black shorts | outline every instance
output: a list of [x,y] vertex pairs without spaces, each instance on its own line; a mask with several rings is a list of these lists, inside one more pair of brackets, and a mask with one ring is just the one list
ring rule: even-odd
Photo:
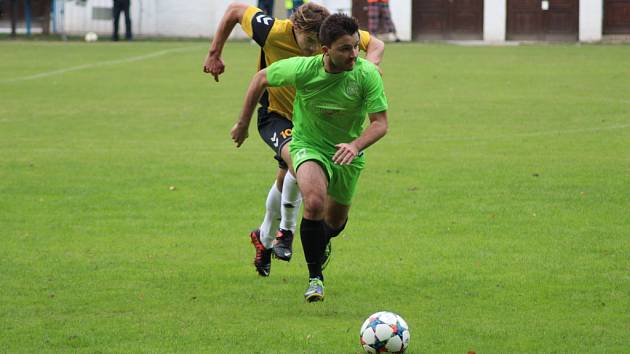
[[279,114],[274,112],[268,112],[266,107],[260,107],[258,110],[258,120],[257,122],[259,134],[264,141],[275,153],[274,157],[278,162],[279,169],[288,169],[287,165],[283,160],[281,156],[281,151],[284,145],[290,142],[293,125],[291,121]]

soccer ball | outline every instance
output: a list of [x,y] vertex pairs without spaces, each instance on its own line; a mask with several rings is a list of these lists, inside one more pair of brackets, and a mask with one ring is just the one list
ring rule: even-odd
[[85,41],[88,42],[94,42],[98,40],[98,35],[96,33],[92,32],[87,32],[85,36]]
[[409,343],[410,335],[409,327],[403,318],[393,312],[382,311],[370,315],[365,321],[361,327],[360,332],[360,342],[364,349],[368,353],[403,353],[407,348]]

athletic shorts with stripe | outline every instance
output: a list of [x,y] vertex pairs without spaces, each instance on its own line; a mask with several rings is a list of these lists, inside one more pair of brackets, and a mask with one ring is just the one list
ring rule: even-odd
[[288,169],[287,165],[283,160],[281,156],[281,151],[284,145],[285,145],[291,141],[291,137],[293,125],[291,121],[279,114],[274,112],[269,112],[266,107],[262,106],[258,110],[258,118],[257,122],[259,134],[264,141],[275,153],[274,159],[278,161],[279,168],[284,169]]

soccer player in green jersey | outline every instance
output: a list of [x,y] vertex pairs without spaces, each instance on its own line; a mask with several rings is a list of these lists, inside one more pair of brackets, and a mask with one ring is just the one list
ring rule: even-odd
[[[292,86],[296,88],[293,121],[293,137],[290,147],[291,160],[303,198],[304,211],[300,227],[301,239],[309,272],[309,286],[304,296],[310,302],[323,300],[324,292],[322,265],[330,238],[338,235],[345,226],[359,176],[365,164],[364,150],[384,136],[387,131],[387,102],[384,92],[382,79],[376,66],[358,56],[359,40],[357,20],[342,14],[334,14],[324,20],[319,33],[323,54],[311,57],[296,57],[279,61],[258,72],[251,81],[239,119],[231,131],[232,138],[239,147],[247,137],[249,124],[257,101],[267,87]],[[366,115],[370,123],[364,128]]]
[[[270,276],[272,252],[277,259],[288,261],[292,258],[292,245],[297,223],[301,199],[296,180],[292,173],[287,173],[288,165],[285,161],[290,160],[289,145],[291,138],[293,107],[295,89],[290,86],[269,88],[262,96],[258,113],[257,125],[260,136],[270,148],[274,150],[278,166],[276,180],[267,193],[264,217],[260,226],[252,231],[249,235],[256,252],[254,263],[257,272],[262,276]],[[219,24],[203,66],[204,72],[212,74],[217,82],[224,71],[225,65],[221,57],[224,45],[236,24],[240,23],[242,30],[261,47],[257,62],[258,71],[279,60],[297,56],[309,56],[321,53],[318,35],[321,24],[330,13],[327,9],[312,2],[296,8],[290,19],[280,19],[271,17],[260,9],[243,3],[231,2]],[[366,58],[377,65],[381,62],[384,49],[384,43],[363,30],[359,31],[360,39],[360,48],[366,52]]]

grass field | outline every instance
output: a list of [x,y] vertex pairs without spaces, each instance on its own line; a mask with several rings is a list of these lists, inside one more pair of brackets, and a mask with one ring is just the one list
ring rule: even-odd
[[246,235],[261,222],[264,199],[276,173],[272,154],[254,131],[241,149],[236,150],[228,137],[256,62],[256,48],[248,43],[230,43],[224,52],[227,70],[218,84],[200,70],[208,44],[201,42],[68,43],[1,41],[0,46],[0,346],[1,353],[171,353],[359,353],[358,329],[368,314],[384,309],[399,312],[411,326],[411,353],[628,353],[630,346],[630,46],[584,45],[535,45],[515,47],[465,47],[435,44],[389,45],[382,65],[389,104],[390,134],[368,150],[368,161],[345,235],[335,241],[333,258],[327,274],[327,299],[321,304],[304,304],[307,273],[299,240],[292,263],[273,262],[271,278],[258,278],[251,264],[253,251]]

